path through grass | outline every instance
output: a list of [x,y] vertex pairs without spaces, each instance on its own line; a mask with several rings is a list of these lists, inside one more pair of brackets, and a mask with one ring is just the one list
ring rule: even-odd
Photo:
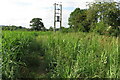
[[118,50],[120,47],[118,44],[119,38],[106,36],[101,36],[93,33],[63,33],[65,34],[59,33],[55,33],[49,34],[45,32],[44,33],[44,34],[40,32],[4,32],[2,48],[3,60],[3,64],[2,62],[3,67],[3,71],[2,75],[4,79],[2,80],[7,80],[10,78],[14,78],[13,80],[17,79],[18,78],[25,78],[21,80],[23,80],[27,78],[32,78],[29,80],[35,80],[39,78],[120,78],[120,67],[119,69],[120,63],[120,54]]
[[27,52],[31,55],[28,55],[24,56],[22,60],[24,60],[22,61],[26,63],[26,67],[22,67],[21,70],[21,78],[32,78],[34,80],[35,79],[42,78],[46,78],[47,72],[48,74],[47,69],[47,65],[45,59],[44,52],[41,48],[41,46],[35,39],[34,42],[31,44],[30,49],[31,50],[27,50],[30,52]]

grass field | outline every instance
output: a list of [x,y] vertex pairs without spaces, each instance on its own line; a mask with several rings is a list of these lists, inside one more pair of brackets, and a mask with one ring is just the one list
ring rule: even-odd
[[120,54],[119,47],[120,49],[119,41],[119,37],[114,37],[99,35],[92,33],[84,33],[80,32],[76,33],[65,33],[55,32],[57,33],[51,32],[44,32],[16,31],[3,31],[2,37],[2,60],[3,58],[2,65],[2,71],[3,69],[2,75],[5,80],[9,78],[60,78],[120,78]]

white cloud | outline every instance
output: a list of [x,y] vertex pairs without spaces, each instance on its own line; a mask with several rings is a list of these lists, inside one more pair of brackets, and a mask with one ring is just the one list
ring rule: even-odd
[[56,2],[62,2],[63,8],[63,26],[69,26],[67,25],[68,23],[68,18],[70,14],[76,7],[85,8],[86,8],[86,2],[90,2],[94,0],[1,0],[0,3],[0,25],[15,25],[29,27],[29,23],[31,19],[37,17],[42,18],[44,23],[45,27],[50,28],[48,27],[53,26],[54,12],[54,8],[53,4]]

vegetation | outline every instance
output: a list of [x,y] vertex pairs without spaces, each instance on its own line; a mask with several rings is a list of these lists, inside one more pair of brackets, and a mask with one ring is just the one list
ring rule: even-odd
[[2,30],[8,30],[13,31],[17,30],[20,31],[21,30],[22,31],[26,31],[30,29],[24,28],[26,27],[12,25],[13,26],[1,26],[2,28]]
[[[113,37],[101,36],[93,34],[77,33],[70,33],[66,34],[57,34],[49,36],[40,36],[36,39],[41,41],[45,47],[42,47],[46,49],[45,52],[45,56],[48,66],[49,64],[48,68],[51,74],[51,76],[49,77],[56,78],[119,78],[120,71],[118,67],[120,66],[119,62],[120,52],[119,54],[118,49],[120,47],[118,44],[118,38]],[[48,40],[43,40],[46,39]]]
[[[77,8],[70,14],[69,21],[70,28],[72,28],[76,33],[76,31],[89,32],[95,32],[101,34],[105,34],[109,35],[118,36],[120,33],[120,27],[119,29],[120,23],[120,9],[119,4],[118,6],[115,2],[111,3],[103,2],[105,3],[100,2],[98,3],[94,3],[89,5],[89,9],[83,9]],[[110,26],[111,30],[109,28]]]
[[2,64],[0,64],[0,71],[2,66],[2,79],[5,80],[24,80],[29,79],[36,80],[39,78],[82,78],[86,79],[91,78],[112,78],[119,79],[120,77],[120,46],[119,42],[120,34],[120,10],[119,6],[114,3],[94,3],[90,5],[89,9],[83,9],[77,8],[72,12],[71,13],[68,21],[69,21],[70,28],[61,27],[61,31],[52,32],[53,30],[53,26],[48,29],[45,28],[41,18],[34,18],[30,21],[31,29],[28,29],[21,26],[3,26],[2,29],[3,30],[0,36],[0,54],[0,60]]
[[1,37],[3,37],[2,44],[3,48],[2,46],[2,56],[3,54],[2,60],[3,58],[2,67],[2,71],[3,69],[2,75],[3,79],[7,80],[9,78],[13,78],[13,79],[20,75],[19,69],[20,71],[22,65],[24,67],[25,65],[26,64],[22,63],[22,57],[29,54],[27,54],[28,52],[28,50],[25,50],[25,48],[28,49],[32,40],[33,40],[33,34],[31,33],[20,32],[16,32],[6,31],[8,32],[3,32],[3,36]]
[[[2,31],[1,33],[2,28],[0,26],[0,63],[2,63],[2,53],[1,55],[2,49]],[[0,64],[0,73],[2,73],[2,64]],[[2,77],[2,74],[0,74],[0,77]]]
[[45,28],[41,18],[34,18],[30,21],[31,25],[29,25],[33,27],[31,28],[34,30],[40,31],[45,30]]
[[105,36],[100,36],[93,33],[62,33],[56,32],[56,34],[51,32],[28,32],[8,31],[4,31],[3,33],[2,46],[2,56],[3,54],[2,70],[3,70],[2,74],[3,79],[6,80],[9,78],[15,79],[28,78],[36,79],[39,78],[120,78],[119,73],[120,75],[120,68],[119,70],[120,62],[120,54],[118,50],[120,47],[118,44],[118,39],[120,38]]
[[[120,35],[120,9],[119,5],[115,2],[111,3],[105,2],[99,2],[97,3],[89,4],[89,8],[88,9],[84,9],[76,8],[73,12],[72,11],[68,20],[69,28],[62,27],[61,32],[93,32],[97,33],[101,35],[105,35],[118,36]],[[1,29],[4,30],[12,30],[10,31],[17,30],[24,30],[35,31],[33,30],[38,31],[53,31],[53,27],[51,27],[48,29],[45,28],[41,18],[33,18],[30,22],[31,29],[27,29],[23,27],[19,26],[20,27],[12,26],[5,26]],[[59,30],[61,29],[57,29],[55,30]]]
[[88,31],[88,29],[85,22],[86,16],[86,10],[84,9],[85,10],[80,10],[80,8],[76,8],[70,15],[69,22],[70,28],[71,28],[75,31],[80,31],[85,32],[83,31]]

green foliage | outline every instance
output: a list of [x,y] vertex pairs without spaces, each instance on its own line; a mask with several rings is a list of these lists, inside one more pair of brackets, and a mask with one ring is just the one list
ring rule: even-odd
[[30,22],[30,24],[31,22],[30,27],[31,25],[33,30],[42,31],[43,30],[44,32],[45,28],[41,18],[33,18]]
[[1,40],[0,38],[1,44],[0,42],[0,47],[3,47],[1,48],[0,49],[0,62],[2,59],[2,61],[0,65],[0,71],[1,69],[1,65],[2,67],[2,79],[5,80],[12,79],[10,80],[15,80],[19,78],[32,78],[30,77],[34,78],[36,75],[34,73],[30,72],[32,67],[31,66],[35,65],[33,66],[37,68],[39,67],[39,63],[40,61],[39,56],[43,56],[44,54],[44,50],[39,42],[37,42],[36,37],[39,35],[49,35],[53,32],[35,32],[31,31],[33,32],[23,31],[3,31],[0,36],[3,38]]
[[[44,76],[47,78],[116,78],[114,79],[120,78],[120,68],[119,70],[120,62],[120,57],[118,49],[120,47],[118,44],[119,37],[114,37],[102,36],[92,33],[81,33],[83,32],[75,33],[63,33],[55,32],[57,33],[47,32],[23,32],[7,31],[3,31],[2,48],[2,54],[3,58],[2,65],[2,76],[4,80],[8,80],[8,78],[10,78],[14,80],[18,78],[37,78],[41,75],[38,76],[38,75],[29,71],[30,68],[31,71],[32,70],[36,68],[35,72],[36,71],[42,70],[39,68],[46,69],[48,73]],[[37,55],[39,55],[43,57],[44,57],[44,61],[39,58],[42,58]],[[96,25],[99,25],[97,26],[103,25],[102,23]],[[35,66],[39,66],[40,63],[41,68]],[[45,64],[45,66],[43,66],[43,61]],[[28,68],[28,67],[25,66],[29,66],[29,69]],[[31,66],[34,65],[33,67]]]
[[95,32],[101,34],[105,34],[106,31],[108,27],[108,25],[101,21],[102,22],[96,23],[96,25],[94,29],[93,27],[93,32]]
[[[2,61],[2,28],[0,26],[0,73],[2,73],[2,63],[1,65]],[[0,74],[0,79],[2,76],[2,74]]]
[[61,27],[61,32],[64,33],[68,33],[69,32],[69,28]]
[[98,22],[98,20],[99,20],[106,23],[107,24],[111,26],[118,26],[118,22],[120,19],[119,18],[120,14],[119,11],[120,13],[119,7],[117,7],[116,3],[112,2],[114,3],[106,3],[108,2],[103,3],[99,2],[101,3],[93,3],[88,10],[88,15],[87,13],[88,17],[88,20],[93,20],[93,22]]
[[98,2],[100,3],[95,3],[89,4],[89,8],[85,10],[81,10],[80,8],[76,8],[73,12],[71,12],[69,20],[69,23],[71,30],[72,28],[74,32],[80,31],[85,32],[89,32],[93,31],[98,33],[101,34],[105,34],[108,32],[104,32],[107,31],[107,27],[110,26],[112,27],[114,31],[108,33],[111,33],[110,35],[119,35],[120,28],[119,30],[120,22],[120,9],[119,5],[116,4],[118,3],[112,2],[114,3],[102,2]]
[[110,27],[107,31],[109,35],[115,36],[117,36],[115,37],[120,36],[120,28],[118,27],[113,26],[115,27]]
[[[116,34],[117,31],[115,31],[119,29],[118,28],[119,24],[120,26],[119,22],[120,18],[119,19],[120,15],[120,10],[118,6],[117,7],[116,3],[112,2],[114,3],[106,3],[108,2],[103,3],[99,2],[100,3],[93,3],[90,7],[87,12],[87,17],[88,21],[92,22],[91,23],[90,28],[90,30],[96,31],[101,34],[103,34],[104,33],[105,35],[105,31],[106,31],[108,26],[110,26],[114,28],[115,27],[118,27],[116,29],[113,29],[115,30],[111,32],[112,34]],[[119,34],[118,32],[117,34]],[[96,30],[93,30],[94,29]]]
[[70,15],[69,19],[69,23],[68,24],[70,25],[70,29],[71,28],[75,31],[87,31],[87,27],[86,29],[87,26],[85,26],[86,12],[86,10],[80,10],[80,8],[76,8]]
[[25,63],[22,62],[22,57],[26,55],[27,55],[29,54],[25,54],[29,51],[26,49],[28,49],[34,37],[35,36],[31,33],[19,32],[3,31],[2,46],[2,61],[3,59],[2,64],[2,71],[3,69],[2,74],[2,76],[4,80],[8,80],[9,78],[14,79],[18,78],[20,75],[20,70],[21,66],[26,66]]
[[12,25],[13,26],[2,26],[2,30],[7,30],[14,31],[16,30],[21,31],[19,30],[23,31],[27,31],[28,29],[24,27],[20,26],[16,26]]
[[53,31],[54,30],[52,26],[49,28],[49,31]]
[[[119,73],[120,75],[120,71],[119,66],[120,66],[119,61],[120,55],[119,57],[118,46],[118,38],[113,37],[101,36],[89,33],[90,34],[80,33],[75,33],[59,34],[57,33],[50,36],[41,36],[37,37],[37,41],[38,40],[43,44],[43,48],[45,48],[45,56],[48,67],[49,73],[49,77],[54,78],[116,78],[120,78]],[[47,40],[44,40],[45,39]]]

